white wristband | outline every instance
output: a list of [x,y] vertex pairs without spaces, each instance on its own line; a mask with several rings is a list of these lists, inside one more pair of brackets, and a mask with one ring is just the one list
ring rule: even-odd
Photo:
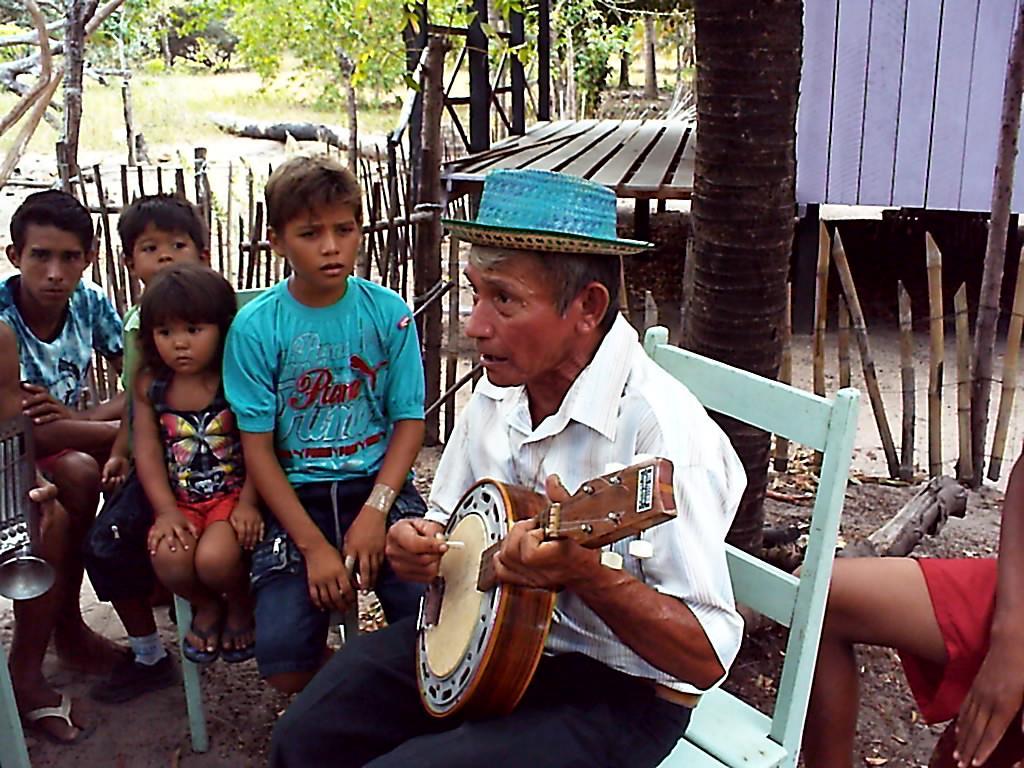
[[364,505],[381,511],[385,515],[389,512],[397,496],[397,492],[393,489],[381,483],[377,483],[369,495]]

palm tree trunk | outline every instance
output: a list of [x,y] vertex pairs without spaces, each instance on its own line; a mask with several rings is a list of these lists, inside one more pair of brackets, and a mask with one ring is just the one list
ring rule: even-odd
[[[691,220],[695,239],[693,276],[684,345],[699,353],[771,378],[778,374],[786,299],[786,287],[794,225],[795,122],[802,47],[802,0],[696,0],[698,127]],[[746,468],[748,485],[728,540],[749,551],[760,551],[770,435],[726,419],[720,419]]]

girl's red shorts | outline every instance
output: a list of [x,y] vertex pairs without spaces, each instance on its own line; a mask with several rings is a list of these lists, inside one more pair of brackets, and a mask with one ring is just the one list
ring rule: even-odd
[[200,534],[212,523],[229,519],[240,498],[240,490],[235,490],[226,494],[215,496],[210,499],[200,502],[188,503],[178,500],[178,507],[187,519],[194,524]]
[[917,561],[925,578],[932,605],[944,642],[947,654],[947,664],[937,665],[908,653],[901,653],[901,659],[908,682],[925,721],[929,723],[942,722],[955,716],[968,692],[989,648],[991,625],[994,611],[997,580],[997,561],[992,558],[966,559],[921,559]]

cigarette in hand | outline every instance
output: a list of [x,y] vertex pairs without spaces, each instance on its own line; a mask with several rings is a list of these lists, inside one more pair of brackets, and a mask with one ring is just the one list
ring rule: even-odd
[[440,533],[435,534],[435,538],[445,544],[451,549],[465,549],[465,542],[447,539],[444,534],[439,532]]

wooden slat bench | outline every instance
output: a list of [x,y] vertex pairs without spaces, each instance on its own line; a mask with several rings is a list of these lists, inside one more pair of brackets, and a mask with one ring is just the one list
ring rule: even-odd
[[687,386],[709,411],[718,412],[824,453],[805,558],[799,578],[727,545],[727,555],[736,599],[790,629],[773,713],[769,716],[719,687],[705,694],[694,711],[688,730],[660,768],[743,767],[747,768],[796,767],[817,653],[855,432],[859,392],[843,388],[830,400],[723,364],[668,344],[666,328],[649,328],[644,341],[646,352],[663,368]]

